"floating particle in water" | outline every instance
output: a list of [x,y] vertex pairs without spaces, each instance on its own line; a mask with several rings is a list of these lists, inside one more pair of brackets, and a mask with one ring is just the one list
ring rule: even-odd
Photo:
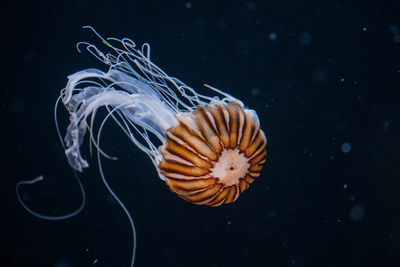
[[317,83],[321,83],[327,79],[327,70],[325,68],[317,67],[312,72],[312,77],[313,81]]
[[227,224],[229,226],[233,223],[230,221],[228,221]]
[[93,262],[93,264],[96,264],[98,261],[98,259],[95,259]]
[[348,185],[346,184],[344,184],[343,188],[346,189],[348,188]]
[[341,150],[343,153],[349,153],[351,151],[352,147],[350,143],[344,143],[343,145],[342,143]]
[[23,112],[24,108],[24,101],[19,97],[12,97],[9,103],[9,111],[12,113],[17,114],[21,114]]
[[115,202],[115,198],[110,194],[108,194],[107,197],[107,202],[110,203],[114,203]]
[[273,32],[268,35],[270,36],[268,36],[271,41],[275,41],[277,38],[277,34],[274,32]]
[[349,215],[350,219],[354,221],[358,221],[362,219],[365,213],[365,209],[363,205],[361,204],[355,204],[350,210]]
[[245,2],[244,5],[247,10],[254,10],[256,8],[256,4],[254,2],[248,1],[249,2]]
[[273,209],[271,209],[267,211],[267,217],[271,219],[275,218],[277,215],[276,211]]
[[384,121],[382,128],[384,131],[388,130],[389,125],[389,121]]
[[396,43],[400,43],[400,40],[399,27],[394,25],[390,25],[388,28],[389,32],[393,34],[393,41]]
[[252,47],[251,43],[249,41],[245,40],[237,40],[233,47],[234,51],[235,54],[239,56],[249,55],[251,53]]
[[367,30],[367,27],[363,27],[362,30],[364,32],[368,31]]
[[191,2],[187,2],[185,5],[186,10],[187,9],[190,9],[192,7],[192,3]]
[[27,51],[26,51],[24,55],[24,59],[26,63],[31,63],[36,59],[37,55],[36,51],[29,50]]
[[59,260],[54,263],[54,267],[69,267],[73,266],[68,260],[62,259],[60,260]]
[[307,32],[304,32],[300,34],[299,38],[300,42],[304,45],[308,45],[310,44],[312,39],[311,35]]
[[252,95],[255,96],[259,95],[260,93],[260,89],[258,88],[253,88],[252,91]]
[[390,33],[395,34],[399,33],[399,27],[395,25],[389,25],[388,29]]

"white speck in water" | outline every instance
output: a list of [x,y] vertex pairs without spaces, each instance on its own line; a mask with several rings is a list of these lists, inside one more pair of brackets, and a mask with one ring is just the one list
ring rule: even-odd
[[362,30],[362,31],[366,32],[367,31],[367,27],[363,27]]
[[342,143],[341,150],[343,153],[349,153],[351,151],[352,147],[350,143],[344,143],[343,145]]
[[231,221],[228,221],[227,224],[229,227],[231,225]]
[[93,264],[96,264],[98,261],[98,259],[95,259],[93,262]]
[[188,9],[190,9],[192,7],[192,3],[190,2],[189,2],[185,4],[185,8]]
[[273,32],[269,34],[269,38],[271,41],[275,41],[277,38],[277,34],[274,32]]
[[343,188],[346,189],[348,188],[348,185],[346,184],[344,184]]

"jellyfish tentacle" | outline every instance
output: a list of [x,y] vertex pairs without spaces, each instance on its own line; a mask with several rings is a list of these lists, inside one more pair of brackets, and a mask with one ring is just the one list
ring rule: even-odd
[[23,185],[31,185],[43,180],[44,179],[43,175],[40,176],[31,180],[23,180],[18,182],[16,186],[16,192],[17,198],[22,207],[32,215],[41,219],[55,221],[68,219],[76,215],[81,212],[84,207],[86,203],[86,194],[83,186],[76,172],[73,169],[74,176],[76,179],[79,185],[82,197],[82,200],[80,206],[75,210],[71,212],[64,215],[56,216],[45,215],[34,211],[25,204],[20,195],[19,188]]
[[[137,239],[135,225],[132,217],[130,213],[126,207],[120,199],[115,193],[112,189],[110,185],[108,183],[102,168],[101,155],[98,149],[97,151],[97,158],[100,174],[103,182],[105,186],[108,191],[121,207],[128,218],[132,231],[133,245],[132,250],[132,254],[130,262],[130,266],[133,267],[135,259],[136,253],[136,249]],[[119,107],[115,107],[111,112],[109,112],[102,122],[99,129],[97,136],[97,144],[100,144],[101,133],[104,125],[107,120],[113,113],[119,109]]]

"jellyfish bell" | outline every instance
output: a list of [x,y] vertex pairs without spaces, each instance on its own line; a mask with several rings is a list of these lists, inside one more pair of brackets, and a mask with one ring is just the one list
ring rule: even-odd
[[183,199],[196,204],[204,204],[212,206],[217,206],[235,201],[259,175],[266,158],[265,146],[266,140],[263,131],[259,129],[258,120],[254,112],[244,108],[240,102],[230,99],[226,101],[214,101],[207,105],[198,107],[192,112],[186,112],[176,115],[179,123],[166,131],[167,140],[159,149],[162,159],[158,166],[159,171],[166,179],[167,185]]

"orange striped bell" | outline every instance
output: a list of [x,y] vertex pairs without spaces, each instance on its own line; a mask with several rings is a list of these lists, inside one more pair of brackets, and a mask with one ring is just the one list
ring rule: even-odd
[[218,206],[224,203],[230,203],[236,200],[241,193],[259,176],[266,159],[266,138],[259,126],[258,118],[254,111],[245,108],[239,103],[235,101],[224,102],[218,101],[205,106],[198,106],[193,112],[177,114],[179,123],[166,131],[167,140],[164,145],[158,149],[163,157],[158,167],[160,172],[166,179],[168,186],[182,198],[194,204],[204,204],[212,206]]

